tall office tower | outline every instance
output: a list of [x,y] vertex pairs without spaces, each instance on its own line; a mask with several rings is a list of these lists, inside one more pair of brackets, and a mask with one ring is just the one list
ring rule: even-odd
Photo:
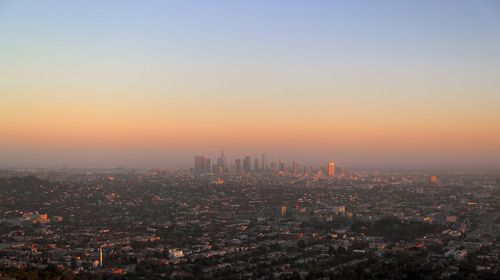
[[336,166],[335,169],[335,174],[338,176],[343,176],[344,174],[344,168],[339,166]]
[[317,172],[317,176],[322,177],[327,175],[326,168],[327,167],[322,166]]
[[279,171],[284,172],[285,170],[285,165],[284,161],[280,159],[279,161],[279,165],[278,167]]
[[294,161],[292,164],[292,173],[295,174],[300,174],[300,164]]
[[261,170],[261,166],[259,158],[255,158],[254,163],[254,168],[255,172],[260,172]]
[[267,166],[266,155],[263,153],[261,157],[261,168],[264,172],[267,168]]
[[205,168],[206,160],[205,156],[195,156],[194,169],[194,175],[199,175],[205,172]]
[[272,162],[271,165],[271,170],[273,173],[277,171],[277,164],[274,162]]
[[334,161],[330,161],[328,164],[328,176],[330,177],[334,177],[335,175],[335,165]]
[[245,172],[250,172],[251,170],[251,157],[248,155],[246,155],[243,161],[243,168]]
[[225,170],[227,167],[226,159],[224,153],[224,151],[221,151],[221,155],[217,160],[217,166],[222,169]]
[[241,159],[236,159],[235,162],[236,173],[239,173],[241,170]]
[[204,173],[211,173],[212,171],[211,164],[211,160],[207,158],[206,157],[204,169]]

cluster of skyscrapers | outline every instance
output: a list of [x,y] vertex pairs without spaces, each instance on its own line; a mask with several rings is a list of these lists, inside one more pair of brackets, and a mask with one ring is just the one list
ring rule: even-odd
[[193,174],[196,175],[210,174],[233,173],[275,173],[280,172],[294,174],[306,174],[313,173],[332,177],[337,176],[343,173],[343,168],[336,166],[334,161],[330,161],[328,165],[318,170],[308,169],[294,160],[288,167],[282,159],[281,159],[276,162],[272,162],[268,165],[267,159],[265,154],[255,158],[252,160],[251,156],[247,154],[242,158],[237,158],[232,162],[228,161],[223,151],[214,164],[211,159],[204,156],[195,156]]
[[251,156],[247,155],[243,158],[235,159],[233,163],[229,163],[223,151],[222,150],[220,157],[218,157],[216,163],[212,164],[212,160],[204,156],[196,156],[194,164],[194,174],[197,175],[212,173],[221,174],[219,173],[237,172],[235,173],[246,172],[259,172],[267,170],[266,155],[262,154],[261,158],[255,158],[253,162]]

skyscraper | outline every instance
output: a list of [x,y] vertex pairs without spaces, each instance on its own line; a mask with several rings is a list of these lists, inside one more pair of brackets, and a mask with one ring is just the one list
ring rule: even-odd
[[218,167],[222,168],[224,171],[227,167],[226,158],[225,159],[224,151],[221,151],[221,156],[217,159],[217,163]]
[[335,175],[335,165],[334,161],[330,161],[328,164],[328,176],[330,177],[334,177]]
[[279,164],[278,168],[280,172],[284,172],[285,170],[285,165],[284,161],[280,159],[279,162]]
[[300,169],[300,164],[294,161],[292,164],[292,173],[295,174],[300,174],[301,170]]
[[276,162],[272,162],[271,165],[271,170],[273,173],[277,171],[277,166]]
[[259,158],[255,158],[254,163],[254,168],[255,172],[260,172],[261,170],[261,166]]
[[235,162],[236,173],[239,173],[241,170],[241,159],[236,159]]
[[245,172],[250,172],[251,170],[251,157],[248,155],[246,155],[243,161],[243,168]]
[[205,173],[205,168],[206,160],[205,156],[195,156],[194,169],[194,175],[199,175]]
[[261,167],[262,171],[265,171],[267,168],[266,155],[263,153],[261,157]]
[[202,173],[211,173],[212,171],[211,164],[211,160],[208,158],[205,159],[204,172]]
[[199,175],[212,172],[211,167],[211,161],[210,159],[205,157],[206,156],[195,156],[194,169],[194,175]]
[[344,168],[340,166],[336,166],[335,169],[335,175],[338,176],[343,176],[344,174]]

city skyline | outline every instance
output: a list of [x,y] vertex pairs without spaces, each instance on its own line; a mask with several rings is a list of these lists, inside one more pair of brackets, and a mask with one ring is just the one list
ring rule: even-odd
[[[61,168],[105,169],[122,168],[142,169],[155,168],[182,169],[188,170],[194,168],[193,157],[200,155],[211,161],[211,166],[216,165],[221,153],[212,151],[197,153],[189,152],[175,153],[175,159],[171,158],[172,152],[146,151],[136,151],[125,156],[121,151],[110,149],[101,152],[112,156],[111,161],[96,160],[95,154],[86,154],[85,152],[71,151],[59,158],[54,157],[54,153],[50,150],[42,151],[38,150],[35,154],[41,156],[41,160],[22,161],[23,157],[17,157],[10,160],[8,164],[0,165],[0,169],[15,169],[38,168],[56,169]],[[234,160],[240,160],[243,170],[243,162],[246,155],[250,155],[252,170],[255,165],[255,160],[263,161],[261,156],[265,154],[266,166],[270,167],[272,163],[287,163],[289,168],[295,162],[312,169],[327,168],[332,161],[332,158],[340,159],[342,166],[354,170],[366,169],[371,170],[424,170],[461,171],[480,171],[500,173],[500,167],[494,163],[473,163],[465,164],[461,162],[457,163],[427,163],[423,162],[401,164],[405,159],[404,155],[396,160],[381,155],[372,161],[359,160],[364,154],[353,157],[346,156],[341,152],[329,156],[323,153],[319,153],[312,155],[307,155],[303,153],[289,154],[264,153],[256,151],[257,152],[239,152],[226,153],[227,165],[234,164]],[[79,161],[67,160],[77,158]],[[457,161],[462,160],[456,157]]]
[[263,1],[247,2],[219,1],[204,3],[192,1],[145,2],[123,1],[49,2],[27,1],[0,1],[0,77],[0,168],[19,167],[124,167],[189,166],[195,153],[216,158],[216,151],[223,149],[230,154],[256,154],[264,151],[277,157],[317,166],[332,157],[351,167],[500,169],[500,30],[500,4],[495,1],[408,1],[404,5],[386,1],[369,2],[345,1]]
[[189,168],[195,176],[200,175],[211,174],[246,173],[264,174],[277,173],[286,173],[300,175],[307,175],[305,174],[315,175],[319,174],[330,177],[339,177],[345,175],[343,167],[334,164],[333,160],[324,163],[317,166],[304,164],[295,160],[287,162],[281,158],[268,162],[267,154],[263,153],[259,156],[253,156],[247,153],[243,156],[227,157],[224,151],[220,151],[220,155],[217,159],[213,160],[209,157],[202,155],[194,156],[194,164]]

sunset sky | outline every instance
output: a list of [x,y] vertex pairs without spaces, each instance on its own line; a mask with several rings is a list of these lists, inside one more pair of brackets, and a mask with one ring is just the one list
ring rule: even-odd
[[189,166],[197,154],[214,157],[223,149],[230,158],[266,153],[270,159],[296,160],[317,166],[333,159],[345,166],[396,167],[500,167],[500,1],[292,1],[228,1],[0,1],[0,167],[47,166],[103,167],[128,166]]

